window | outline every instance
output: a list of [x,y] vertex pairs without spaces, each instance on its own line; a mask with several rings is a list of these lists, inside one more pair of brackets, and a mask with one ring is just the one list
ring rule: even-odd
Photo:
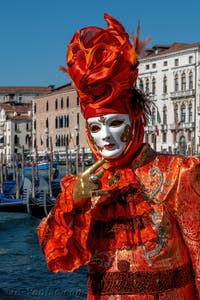
[[61,109],[63,109],[63,98],[61,98]]
[[167,108],[165,105],[163,108],[163,124],[167,124]]
[[192,104],[193,103],[190,103],[188,109],[188,119],[189,123],[191,123],[193,118]]
[[184,123],[186,122],[186,109],[185,104],[182,104],[181,109],[181,122]]
[[155,125],[156,123],[156,111],[154,107],[152,110],[152,125]]
[[178,74],[175,74],[174,81],[174,88],[175,92],[178,92],[179,88]]
[[155,95],[156,91],[156,82],[155,77],[153,77],[152,82],[152,94]]
[[77,132],[76,135],[76,144],[78,147],[79,143],[79,132]]
[[57,111],[58,107],[58,100],[56,98],[55,103],[55,108]]
[[144,87],[143,80],[141,78],[139,81],[139,89],[142,91],[144,91]]
[[156,63],[153,63],[152,66],[153,69],[157,68],[156,67]]
[[168,65],[167,61],[164,61],[163,64],[163,66],[167,66]]
[[163,93],[166,94],[167,92],[167,76],[165,75],[163,79]]
[[77,124],[79,127],[80,120],[79,113],[77,113]]
[[77,106],[79,106],[79,96],[77,96]]
[[16,146],[19,145],[19,139],[17,135],[15,135],[14,138],[14,143]]
[[179,59],[175,59],[174,61],[174,65],[177,66],[179,65]]
[[178,118],[178,105],[176,105],[174,109],[174,122],[177,127],[178,125],[178,121],[179,123]]
[[177,141],[177,134],[175,130],[173,133],[173,143],[175,144]]
[[49,126],[49,122],[47,117],[46,122],[46,127],[48,130]]
[[163,132],[162,135],[162,141],[163,143],[167,143],[167,136],[166,132]]
[[26,135],[25,140],[26,145],[28,145],[29,147],[30,143],[30,136],[28,135]]
[[59,119],[59,128],[63,128],[63,116],[60,116]]
[[47,100],[46,105],[46,111],[50,110],[49,109],[49,105]]
[[193,88],[193,74],[191,71],[189,74],[189,90],[192,90]]
[[149,70],[149,65],[146,65],[146,70]]
[[183,74],[181,76],[181,90],[184,91],[186,90],[186,76],[184,71]]
[[66,101],[66,106],[68,109],[69,105],[69,96],[67,96]]
[[149,94],[149,79],[146,79],[146,93]]
[[189,64],[192,64],[193,62],[193,56],[189,56]]
[[57,130],[58,126],[58,118],[56,116],[55,121],[55,127]]
[[36,103],[34,103],[34,113],[36,113]]
[[192,140],[192,133],[189,129],[188,134],[188,141],[191,142]]
[[67,126],[67,116],[65,114],[64,119],[64,128],[68,127]]

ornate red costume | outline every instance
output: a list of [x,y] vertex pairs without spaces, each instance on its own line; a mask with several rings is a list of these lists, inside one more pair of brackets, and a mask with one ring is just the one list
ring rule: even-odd
[[[200,163],[198,159],[164,155],[158,155],[145,144],[138,155],[132,163],[130,167],[112,170],[106,170],[101,180],[103,189],[109,189],[109,194],[94,199],[85,207],[73,209],[73,201],[71,192],[75,178],[71,176],[64,177],[61,182],[62,192],[59,196],[55,206],[48,218],[43,220],[38,229],[41,246],[44,252],[50,270],[55,272],[72,271],[82,265],[89,263],[88,287],[89,291],[88,299],[119,299],[110,297],[110,295],[122,295],[122,299],[163,299],[167,300],[198,299],[195,295],[195,286],[200,292],[200,198],[199,183]],[[100,294],[102,298],[94,298]]]
[[[107,160],[102,167],[104,171],[103,176],[99,180],[99,188],[108,193],[95,195],[78,205],[74,204],[73,192],[76,181],[80,176],[66,175],[61,182],[62,191],[58,197],[55,205],[47,218],[43,219],[37,230],[41,247],[44,253],[49,269],[54,272],[71,272],[82,265],[88,264],[88,299],[124,299],[151,300],[155,299],[166,300],[192,300],[199,299],[200,291],[200,162],[199,158],[157,154],[148,144],[142,144],[144,121],[144,108],[142,104],[137,103],[133,114],[129,100],[134,98],[126,84],[115,93],[108,87],[114,75],[110,75],[106,82],[104,93],[98,97],[98,83],[102,89],[102,81],[97,82],[94,89],[88,84],[86,89],[81,85],[88,81],[93,83],[85,68],[85,60],[82,52],[78,52],[78,48],[82,49],[79,38],[84,36],[84,32],[78,33],[72,40],[73,47],[69,47],[68,71],[74,81],[82,101],[82,112],[86,119],[94,116],[102,116],[102,114],[119,112],[123,114],[129,113],[132,121],[131,138],[127,143],[127,147],[119,158]],[[109,22],[109,29],[112,34],[116,27],[123,37],[125,33],[117,21],[106,15]],[[127,64],[125,73],[130,72],[125,82],[129,81],[130,87],[135,82],[137,68],[130,69]],[[73,64],[75,60],[73,55],[78,56],[84,72],[79,71],[73,78]],[[88,135],[89,144],[96,158],[101,157],[89,132]],[[89,30],[86,28],[87,43],[91,45],[88,35]],[[95,40],[100,37],[99,30],[95,31]],[[131,64],[136,64],[134,56],[131,56]],[[121,53],[130,50],[128,45]],[[101,44],[101,54],[106,51]],[[110,57],[109,53],[106,60],[106,66]],[[95,55],[95,61],[98,62],[99,56]],[[110,99],[108,90],[112,95]],[[99,122],[103,124],[101,117]],[[119,81],[118,75],[114,72]]]

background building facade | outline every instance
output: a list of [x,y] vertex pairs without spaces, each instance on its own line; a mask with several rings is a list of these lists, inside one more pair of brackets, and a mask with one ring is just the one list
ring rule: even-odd
[[153,103],[151,107],[151,117],[145,129],[145,141],[148,141],[152,147],[161,152],[176,153],[187,155],[196,154],[200,152],[200,70],[199,65],[200,55],[200,43],[190,44],[185,44],[176,43],[166,46],[155,46],[151,49],[147,49],[144,56],[140,61],[139,70],[138,87],[144,91],[149,96]]
[[[167,153],[179,153],[185,155],[193,155],[200,154],[200,43],[188,44],[174,43],[170,45],[158,45],[146,50],[142,59],[140,59],[138,80],[136,85],[151,99],[151,117],[145,128],[145,132],[144,141],[150,143],[153,148],[160,152]],[[6,154],[7,158],[15,153],[20,153],[23,145],[27,153],[35,150],[37,145],[38,152],[45,153],[51,150],[64,158],[67,150],[72,156],[76,154],[78,150],[84,149],[85,153],[91,153],[87,141],[85,131],[85,122],[80,111],[80,107],[79,98],[76,91],[71,83],[55,88],[54,86],[44,87],[0,87],[0,153]]]
[[79,98],[73,86],[70,83],[57,88],[48,94],[38,97],[33,100],[33,125],[34,147],[37,145],[38,152],[42,153],[48,152],[51,146],[54,153],[59,153],[60,157],[65,157],[67,150],[70,155],[75,155],[76,151],[84,148],[85,153],[90,152],[87,142],[85,132],[85,121],[80,112],[80,107]]
[[14,154],[30,153],[32,146],[32,102],[34,97],[40,94],[44,94],[51,91],[52,87],[20,86],[2,86],[0,89],[0,152],[8,161],[12,159]]

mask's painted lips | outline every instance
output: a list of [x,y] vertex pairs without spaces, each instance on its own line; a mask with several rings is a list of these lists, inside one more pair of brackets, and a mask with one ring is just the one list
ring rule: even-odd
[[115,147],[115,144],[107,144],[109,145],[105,145],[104,147],[106,150],[110,150]]

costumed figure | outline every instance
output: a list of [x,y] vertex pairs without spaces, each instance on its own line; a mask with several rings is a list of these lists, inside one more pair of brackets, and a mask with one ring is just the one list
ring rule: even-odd
[[67,175],[61,180],[62,191],[58,196],[54,207],[46,218],[42,220],[37,230],[41,247],[49,269],[54,272],[71,272],[83,265],[88,264],[88,299],[128,299],[151,300],[155,299],[170,300],[190,300],[199,299],[200,287],[200,160],[195,157],[185,157],[178,155],[157,154],[148,144],[143,143],[145,120],[148,113],[148,102],[144,96],[136,87],[138,68],[138,58],[145,44],[139,40],[139,32],[133,36],[133,45],[123,27],[117,20],[106,14],[105,19],[108,25],[106,29],[92,26],[78,30],[69,43],[66,56],[67,66],[65,70],[71,78],[80,98],[81,111],[86,121],[86,130],[89,144],[96,160],[94,164],[77,176]]

